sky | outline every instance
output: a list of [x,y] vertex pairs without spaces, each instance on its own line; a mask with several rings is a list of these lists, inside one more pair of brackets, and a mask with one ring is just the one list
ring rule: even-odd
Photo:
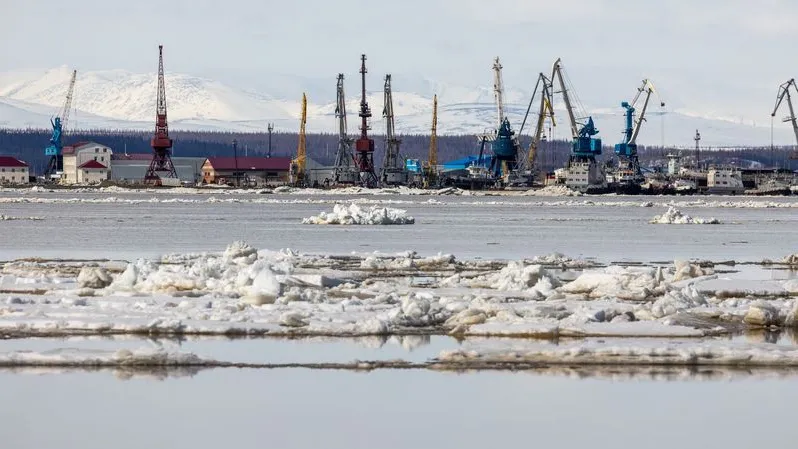
[[0,36],[0,71],[49,68],[66,65],[83,70],[123,69],[135,72],[151,72],[157,68],[157,44],[164,44],[166,70],[211,78],[242,88],[279,89],[275,74],[333,80],[340,71],[356,77],[361,53],[367,53],[370,72],[402,74],[451,84],[490,86],[492,58],[501,56],[506,86],[531,91],[538,72],[550,72],[553,61],[560,56],[582,102],[593,108],[618,108],[622,100],[631,98],[643,77],[652,80],[670,109],[710,117],[721,117],[768,126],[779,84],[798,74],[798,59],[792,57],[798,31],[798,2],[791,0],[661,0],[657,1],[605,0],[406,0],[391,2],[368,0],[227,0],[223,2],[203,0],[71,0],[63,3],[46,0],[1,0],[3,12]]

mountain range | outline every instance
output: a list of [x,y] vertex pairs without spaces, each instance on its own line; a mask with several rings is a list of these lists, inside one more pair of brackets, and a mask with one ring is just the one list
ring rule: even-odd
[[[303,90],[308,94],[308,132],[335,133],[335,76],[328,80],[272,75],[269,92],[246,90],[201,77],[167,72],[165,76],[169,122],[171,129],[264,132],[268,123],[273,123],[277,131],[294,132],[299,129],[300,101]],[[392,76],[393,100],[397,132],[401,134],[429,134],[431,126],[432,96],[437,93],[439,99],[438,130],[439,134],[479,134],[496,125],[496,111],[491,83],[476,87],[451,85],[418,77],[397,74]],[[149,129],[153,127],[156,96],[156,78],[154,74],[140,74],[119,70],[78,72],[69,127],[75,129]],[[696,130],[702,134],[701,146],[769,146],[771,142],[771,127],[705,117],[682,110],[662,110],[653,102],[638,141],[642,145],[691,147]],[[29,70],[0,73],[0,127],[16,129],[49,128],[49,120],[62,108],[71,74],[71,68],[63,66],[47,70]],[[586,106],[584,114],[593,117],[606,145],[620,141],[624,122],[623,108]],[[370,74],[367,80],[367,99],[373,115],[371,124],[374,134],[384,133],[383,106],[383,78]],[[521,126],[532,91],[507,86],[505,96],[506,112],[516,130]],[[350,74],[346,79],[348,129],[353,135],[359,128],[360,74]],[[556,126],[548,137],[567,139],[569,130],[564,109],[555,103]],[[795,144],[792,131],[779,121],[773,128],[773,140],[778,146]],[[528,134],[533,128],[535,105],[522,133]]]

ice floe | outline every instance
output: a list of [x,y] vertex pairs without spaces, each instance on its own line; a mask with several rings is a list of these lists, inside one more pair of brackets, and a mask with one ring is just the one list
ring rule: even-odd
[[415,219],[407,214],[406,210],[373,206],[367,209],[362,208],[357,204],[352,204],[347,205],[339,204],[335,205],[332,212],[323,212],[317,216],[306,218],[302,220],[302,224],[351,225],[398,225],[411,224],[415,223]]
[[583,193],[576,191],[565,186],[547,186],[540,189],[529,190],[523,193],[524,196],[583,196]]
[[794,326],[797,280],[747,281],[747,291],[714,270],[710,264],[681,261],[655,266],[567,266],[574,260],[558,254],[515,261],[462,261],[446,254],[422,257],[413,252],[394,254],[307,255],[288,250],[259,250],[243,242],[235,242],[220,252],[170,254],[157,258],[136,260],[121,266],[118,262],[76,262],[18,261],[6,263],[0,269],[0,290],[9,295],[0,302],[0,333],[14,336],[96,334],[299,335],[353,336],[450,333],[465,336],[520,336],[524,337],[650,335],[692,337],[721,333],[747,326]]
[[694,218],[688,215],[683,214],[680,210],[674,207],[669,207],[667,211],[661,215],[656,216],[649,222],[653,224],[720,224],[720,221],[714,218]]
[[39,221],[44,220],[44,217],[30,216],[32,217],[20,217],[4,215],[0,214],[0,221],[15,221],[20,220]]

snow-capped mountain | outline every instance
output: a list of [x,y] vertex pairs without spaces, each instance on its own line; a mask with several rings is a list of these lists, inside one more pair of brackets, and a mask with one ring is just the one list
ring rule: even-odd
[[[298,130],[302,90],[308,91],[308,131],[334,133],[337,129],[335,121],[335,77],[330,78],[327,91],[323,88],[325,80],[309,80],[272,77],[274,87],[267,93],[235,88],[213,80],[166,72],[168,114],[171,128],[189,130],[264,131],[267,123],[274,123],[278,131]],[[399,133],[427,134],[431,126],[432,95],[437,93],[439,100],[438,132],[442,134],[478,134],[495,125],[496,115],[490,76],[486,76],[486,85],[475,87],[457,86],[412,76],[394,75],[392,80],[395,121]],[[69,127],[84,129],[149,129],[153,126],[156,95],[156,78],[154,74],[137,74],[119,70],[78,72]],[[0,126],[8,128],[48,128],[50,117],[58,112],[64,101],[71,73],[67,66],[45,71],[21,71],[0,74]],[[703,146],[770,145],[770,127],[700,117],[685,111],[669,111],[663,116],[653,107],[638,140],[642,144],[691,146],[696,129],[701,130]],[[623,111],[620,107],[611,109],[589,109],[605,142],[609,144],[620,140],[623,126]],[[383,133],[383,79],[369,74],[367,98],[373,114],[371,123],[373,132]],[[526,112],[531,93],[509,86],[505,93],[506,111],[515,128],[519,128]],[[346,80],[349,131],[355,133],[359,125],[359,77],[352,73]],[[780,124],[774,130],[774,142],[783,145],[793,144],[791,130]],[[569,132],[564,111],[556,110],[558,126],[551,137],[566,138]],[[536,116],[531,115],[523,132],[530,133]]]

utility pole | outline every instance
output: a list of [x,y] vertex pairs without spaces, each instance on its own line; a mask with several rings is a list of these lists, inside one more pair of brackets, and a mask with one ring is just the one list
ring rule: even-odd
[[232,144],[233,144],[234,158],[234,176],[236,180],[236,187],[240,187],[239,178],[238,168],[237,157],[237,139],[233,139]]
[[698,130],[696,130],[696,133],[694,139],[696,143],[695,147],[696,155],[696,164],[698,169],[700,170],[700,142],[701,138],[700,134]]
[[272,152],[272,138],[273,124],[269,123],[267,127],[268,133],[268,149],[267,158],[271,158]]

